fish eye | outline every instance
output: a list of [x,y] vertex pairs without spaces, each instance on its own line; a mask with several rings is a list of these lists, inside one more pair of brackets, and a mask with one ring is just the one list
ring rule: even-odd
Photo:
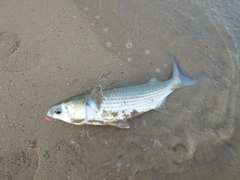
[[58,109],[56,111],[55,109],[55,114],[59,114],[58,115],[62,113],[62,110]]

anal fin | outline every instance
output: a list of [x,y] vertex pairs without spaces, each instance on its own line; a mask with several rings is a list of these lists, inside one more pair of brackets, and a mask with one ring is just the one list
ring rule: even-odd
[[169,111],[168,113],[167,109],[165,105],[157,109],[154,109],[154,110],[165,114],[169,114]]
[[160,102],[157,106],[155,110],[156,111],[166,114],[169,114],[165,105],[166,103],[167,98],[166,96],[163,100],[163,101]]

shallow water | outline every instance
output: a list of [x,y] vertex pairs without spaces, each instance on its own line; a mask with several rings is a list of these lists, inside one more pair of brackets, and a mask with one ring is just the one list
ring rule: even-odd
[[[239,114],[237,110],[240,106],[238,89],[239,83],[239,12],[240,4],[237,0],[227,1],[172,1],[111,1],[107,0],[92,2],[84,0],[42,2],[34,1],[30,5],[26,2],[17,7],[14,0],[11,7],[7,2],[0,2],[4,9],[0,23],[6,25],[0,27],[1,95],[1,104],[2,116],[0,120],[2,141],[0,145],[0,179],[129,179],[238,179],[240,163],[239,158]],[[124,130],[111,127],[75,126],[58,121],[46,122],[36,120],[45,113],[52,104],[76,94],[89,91],[97,84],[102,84],[103,88],[112,88],[130,84],[146,82],[155,71],[159,80],[165,80],[171,77],[172,64],[175,55],[178,59],[181,67],[187,74],[199,80],[197,85],[177,90],[169,97],[166,104],[169,114],[162,114],[153,110],[128,121],[132,129]],[[13,5],[19,14],[9,13]]]

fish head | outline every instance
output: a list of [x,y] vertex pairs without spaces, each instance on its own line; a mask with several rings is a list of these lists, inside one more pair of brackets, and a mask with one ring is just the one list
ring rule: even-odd
[[52,119],[50,118],[55,119],[61,120],[65,122],[71,123],[71,115],[68,109],[65,104],[59,104],[52,106],[47,113],[47,118]]
[[59,103],[52,106],[48,111],[45,117],[40,117],[40,120],[49,120],[54,119],[61,120],[65,122],[73,124],[78,125],[84,124],[85,116],[86,99],[84,95],[84,97],[80,96],[81,97],[75,97],[65,101],[63,101]]
[[80,125],[85,123],[86,106],[86,102],[87,102],[89,96],[86,94],[82,95],[78,95],[70,98],[66,100],[60,102],[54,105],[50,108],[45,116],[38,118],[41,120],[53,120],[51,119],[61,120],[65,122],[77,125]]

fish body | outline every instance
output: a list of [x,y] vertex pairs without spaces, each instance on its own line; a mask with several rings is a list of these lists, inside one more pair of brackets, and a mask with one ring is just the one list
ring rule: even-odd
[[87,124],[92,125],[110,125],[115,126],[121,128],[128,128],[130,127],[126,120],[134,117],[138,115],[154,109],[162,111],[164,110],[166,100],[168,96],[175,90],[181,87],[190,86],[196,84],[196,80],[184,74],[179,65],[175,57],[173,65],[173,74],[171,78],[163,82],[159,81],[154,77],[151,78],[150,81],[144,84],[134,85],[112,89],[106,90],[103,91],[101,85],[97,85],[90,94],[83,94],[72,97],[57,104],[50,108],[47,114],[47,118],[48,117],[61,120],[72,124],[79,125]]

